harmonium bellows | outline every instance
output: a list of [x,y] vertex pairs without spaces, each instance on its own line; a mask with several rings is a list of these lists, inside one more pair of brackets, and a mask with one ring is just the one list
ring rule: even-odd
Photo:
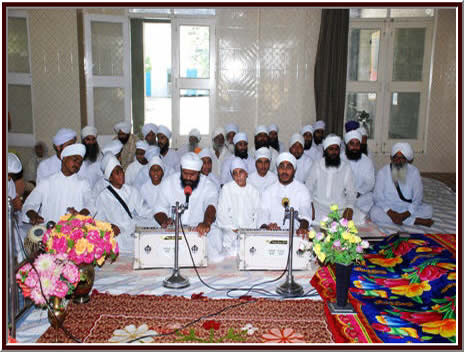
[[[175,229],[168,227],[167,229],[150,227],[136,227],[135,234],[134,261],[133,269],[164,268],[174,268]],[[179,232],[179,250],[178,263],[179,267],[194,267],[190,255],[190,251],[196,267],[207,267],[206,235],[201,237],[190,227],[184,227],[185,235],[190,248],[189,252],[183,232]]]
[[[289,232],[281,230],[276,231],[261,229],[241,229],[239,232],[240,243],[239,254],[239,270],[285,270],[288,260]],[[294,234],[293,243],[293,270],[308,270],[312,264],[312,257],[310,251],[303,250],[300,248],[308,248],[309,242]]]

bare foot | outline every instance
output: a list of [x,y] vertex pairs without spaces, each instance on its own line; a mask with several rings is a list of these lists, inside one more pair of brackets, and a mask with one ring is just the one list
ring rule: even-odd
[[433,225],[434,221],[431,219],[416,218],[415,221],[415,225],[420,225],[429,227]]

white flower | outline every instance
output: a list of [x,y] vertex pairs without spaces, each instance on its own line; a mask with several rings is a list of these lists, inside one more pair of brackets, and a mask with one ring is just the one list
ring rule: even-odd
[[361,247],[365,249],[369,247],[369,242],[365,240],[362,240],[360,246],[361,244]]
[[[155,330],[149,330],[147,324],[143,324],[137,328],[132,323],[123,329],[117,329],[113,332],[113,336],[107,342],[118,343],[123,343],[128,342],[142,336],[151,335],[159,335]],[[148,336],[133,342],[138,343],[149,343],[154,341],[153,337]]]
[[249,323],[247,324],[243,327],[240,329],[243,331],[247,331],[248,336],[249,335],[253,335],[256,330],[257,332],[258,328],[253,327],[252,324]]

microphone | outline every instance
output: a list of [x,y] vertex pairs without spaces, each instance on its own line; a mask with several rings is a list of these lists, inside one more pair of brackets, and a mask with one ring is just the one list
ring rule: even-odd
[[186,186],[184,189],[184,193],[186,197],[186,209],[188,208],[189,202],[189,197],[190,197],[192,193],[192,189],[191,186]]
[[289,205],[289,199],[286,197],[284,197],[281,202],[282,206],[285,208],[287,208]]

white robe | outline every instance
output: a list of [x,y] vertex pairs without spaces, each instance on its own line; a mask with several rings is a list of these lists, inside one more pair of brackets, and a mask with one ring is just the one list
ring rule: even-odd
[[400,213],[408,211],[412,214],[403,223],[406,225],[413,225],[416,218],[432,218],[433,211],[432,206],[422,202],[423,198],[423,188],[422,181],[419,170],[411,164],[407,164],[408,169],[405,183],[399,183],[400,188],[404,198],[412,200],[411,203],[401,200],[392,179],[390,165],[388,164],[378,171],[376,178],[376,182],[374,190],[374,205],[371,210],[370,215],[372,221],[378,224],[393,224],[392,219],[385,213],[391,209]]
[[309,176],[312,167],[313,161],[311,158],[304,154],[299,158],[301,159],[297,159],[297,165],[295,175],[295,179],[301,182],[301,183],[305,183]]
[[165,167],[168,167],[172,169],[176,172],[179,170],[180,164],[180,158],[178,154],[174,149],[170,148],[169,148],[167,153],[164,157],[161,153],[159,156],[163,161],[165,165]]
[[93,188],[100,178],[103,177],[103,173],[101,169],[101,155],[100,155],[95,162],[91,162],[88,160],[84,160],[82,164],[81,168],[78,173],[78,175],[88,180],[91,187],[92,188]]
[[137,174],[144,165],[143,165],[136,159],[131,163],[129,164],[125,172],[125,184],[129,185],[133,185],[135,181]]
[[[141,188],[140,189],[140,193],[142,196],[147,205],[153,210],[153,216],[155,212],[155,208],[156,208],[159,201],[162,182],[158,185],[154,185],[150,178],[150,180],[143,184]],[[159,224],[155,221],[157,225]]]
[[318,224],[330,211],[330,206],[336,204],[339,210],[341,216],[346,208],[351,208],[353,211],[353,220],[356,224],[360,224],[364,223],[366,214],[365,214],[355,207],[356,196],[356,192],[354,180],[350,165],[342,159],[339,168],[331,167],[327,168],[325,165],[325,158],[323,158],[313,164],[309,177],[305,183],[310,191],[313,198],[315,211],[315,222]]
[[60,217],[66,214],[68,207],[73,207],[78,211],[84,208],[88,209],[92,216],[95,212],[95,197],[87,180],[76,174],[67,177],[60,171],[44,179],[37,185],[27,198],[23,206],[23,221],[28,222],[30,221],[26,214],[30,210],[34,210],[40,214],[44,219],[45,223],[51,220],[58,223]]
[[259,192],[255,187],[248,183],[243,187],[238,186],[234,180],[224,185],[219,196],[217,215],[217,224],[223,232],[223,248],[226,256],[238,255],[239,244],[238,233],[232,231],[242,228],[257,228],[258,215],[260,200]]
[[249,183],[253,185],[259,192],[261,196],[265,190],[270,186],[276,182],[278,182],[278,178],[276,174],[270,171],[268,171],[264,177],[260,176],[257,171],[256,171],[248,175],[247,183]]
[[221,175],[221,167],[225,159],[226,159],[231,156],[231,153],[226,149],[228,148],[224,147],[221,152],[218,158],[213,148],[211,148],[211,153],[213,157],[212,160],[212,172],[218,177],[222,176]]
[[118,226],[121,232],[116,238],[118,242],[120,252],[126,254],[134,254],[134,233],[137,221],[137,217],[147,217],[154,215],[152,210],[145,204],[141,195],[135,188],[124,184],[121,189],[113,188],[119,196],[123,199],[132,215],[132,220],[129,216],[121,204],[111,192],[107,188],[102,191],[97,198],[96,202],[97,212],[96,219],[108,222]]
[[17,194],[16,193],[16,189],[15,184],[13,180],[14,179],[10,179],[9,181],[8,179],[8,198],[9,196],[12,200],[16,198]]
[[317,146],[315,146],[314,141],[310,149],[304,151],[304,154],[311,158],[314,161],[320,160],[323,156],[323,148],[322,150]]
[[[224,184],[233,180],[232,177],[230,170],[231,163],[234,158],[234,154],[228,158],[224,160],[223,164],[221,167],[221,183]],[[248,155],[248,159],[242,159],[245,163],[248,169],[248,174],[250,174],[255,171],[256,171],[255,160],[252,156]]]
[[213,183],[216,187],[218,193],[221,187],[221,183],[219,179],[214,173],[210,172],[207,177],[207,179]]
[[105,176],[102,176],[96,183],[92,190],[96,198],[108,185],[110,185],[110,182],[103,177]]
[[[293,207],[295,211],[298,211],[299,218],[307,220],[310,226],[311,222],[311,196],[307,188],[300,182],[294,179],[290,184],[284,185],[279,182],[273,184],[262,194],[258,220],[258,227],[260,227],[264,224],[276,223],[280,228],[285,230],[289,228],[289,220],[287,219],[284,226],[283,221],[285,213],[285,209],[282,204],[282,199],[286,197],[289,201],[289,207]],[[295,218],[295,230],[299,228],[299,221]]]
[[373,191],[375,184],[375,170],[374,165],[371,159],[366,156],[365,154],[361,154],[361,158],[358,160],[349,160],[344,152],[340,155],[342,159],[349,163],[354,177],[355,185],[356,192],[361,195],[356,199],[355,206],[362,211],[367,214],[368,214],[370,210],[373,205]]

